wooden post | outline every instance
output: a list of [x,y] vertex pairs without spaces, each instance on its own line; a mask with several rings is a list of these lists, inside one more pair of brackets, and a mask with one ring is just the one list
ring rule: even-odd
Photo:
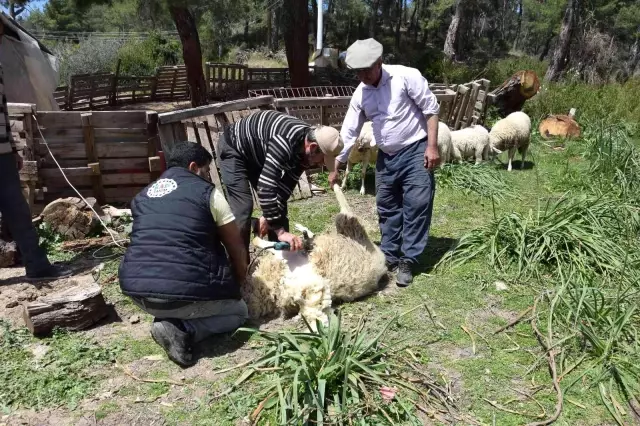
[[[146,113],[147,131],[148,141],[147,140],[149,163],[150,177],[152,181],[157,180],[161,173],[161,170],[159,161],[158,152],[160,149],[160,144],[158,134],[158,113],[150,111]],[[152,161],[152,158],[157,159]]]
[[25,160],[36,160],[36,153],[34,145],[34,124],[32,115],[36,115],[36,107],[33,103],[31,106],[31,111],[24,113],[23,125],[23,129],[25,133],[26,147],[23,152],[23,156]]
[[121,61],[119,58],[117,61],[115,75],[113,78],[112,85],[111,97],[110,100],[109,105],[113,106],[117,104],[117,99],[118,81],[120,69]]
[[209,98],[211,99],[213,95],[213,90],[210,84],[211,76],[211,63],[207,62],[205,64],[205,77],[207,89],[208,95],[209,93]]
[[320,108],[320,124],[323,125],[328,125],[329,121],[328,107],[321,105]]
[[106,200],[104,188],[102,183],[102,179],[98,156],[95,145],[94,130],[91,121],[92,113],[84,113],[80,115],[83,128],[83,133],[88,164],[92,171],[91,179],[94,195],[100,206],[106,204]]

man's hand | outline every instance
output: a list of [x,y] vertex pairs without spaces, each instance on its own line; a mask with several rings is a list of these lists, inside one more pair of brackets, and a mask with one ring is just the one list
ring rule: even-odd
[[23,167],[23,159],[19,153],[15,153],[16,166],[18,171],[20,171]]
[[329,173],[328,177],[329,187],[332,188],[336,184],[340,185],[341,181],[340,183],[339,171],[337,169]]
[[430,143],[425,151],[424,158],[424,166],[430,170],[432,170],[440,164],[440,159],[438,150],[437,146],[433,146]]
[[278,235],[278,240],[282,242],[287,242],[290,246],[290,251],[297,251],[303,248],[302,241],[299,237],[285,231],[284,231]]
[[259,219],[259,228],[258,226],[259,237],[264,237],[268,232],[269,227],[267,222],[263,215]]

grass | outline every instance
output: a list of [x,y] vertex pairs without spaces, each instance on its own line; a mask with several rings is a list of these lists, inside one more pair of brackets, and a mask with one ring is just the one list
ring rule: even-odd
[[[493,167],[466,165],[439,170],[430,242],[421,260],[422,271],[408,289],[390,289],[379,295],[340,306],[341,331],[358,330],[360,318],[365,320],[364,332],[373,336],[389,324],[374,353],[389,351],[380,358],[391,373],[413,381],[424,373],[448,392],[456,412],[466,416],[459,424],[521,425],[551,418],[557,411],[558,395],[555,384],[562,390],[562,406],[554,425],[605,425],[634,423],[630,406],[637,403],[640,352],[638,342],[640,288],[637,257],[638,143],[637,111],[638,85],[634,82],[598,88],[577,84],[553,86],[524,105],[533,118],[532,168],[510,172]],[[196,370],[181,370],[166,359],[150,361],[146,358],[163,354],[149,337],[125,322],[130,314],[140,315],[145,329],[149,319],[121,294],[113,277],[118,260],[108,261],[100,276],[106,298],[115,304],[124,321],[109,338],[92,340],[87,333],[62,334],[38,342],[21,329],[4,329],[0,354],[0,378],[0,400],[8,414],[22,407],[59,407],[58,412],[109,419],[117,414],[119,423],[152,422],[148,417],[152,411],[169,425],[235,425],[253,413],[280,378],[284,398],[267,399],[257,424],[279,424],[283,405],[289,418],[304,407],[303,392],[318,394],[319,386],[304,387],[299,379],[298,406],[293,398],[294,378],[303,358],[315,383],[324,367],[309,360],[308,350],[298,351],[280,334],[258,333],[229,354],[201,359]],[[139,382],[127,377],[118,377],[125,384],[110,398],[97,404],[83,404],[89,395],[111,385],[95,371],[109,364],[115,350],[118,361],[146,379],[186,376],[184,386]],[[289,204],[290,221],[304,224],[317,233],[329,228],[338,206],[330,194]],[[568,141],[543,141],[536,132],[539,118],[550,112],[564,113],[576,106],[584,137]],[[358,196],[360,173],[355,169],[349,180],[347,194],[356,213],[376,229],[377,219],[372,195]],[[255,371],[250,378],[224,395],[243,375],[249,364],[223,374],[211,374],[273,351],[280,354],[278,371]],[[413,415],[426,424],[448,424],[452,420],[429,417],[409,402],[400,424],[410,424]],[[303,342],[286,322],[286,332],[323,355],[317,340]],[[36,342],[51,348],[38,362],[31,351]],[[329,373],[325,392],[345,384]],[[463,262],[449,263],[465,247],[469,248]],[[374,173],[370,170],[366,179],[368,193],[372,193]],[[79,348],[98,360],[87,362],[74,349]],[[397,320],[392,318],[418,305],[422,307]],[[391,409],[377,398],[371,408]],[[456,267],[430,269],[445,256],[442,264]],[[59,378],[55,384],[40,390],[40,383],[53,383],[51,377]],[[259,368],[274,368],[275,359]],[[415,393],[408,392],[399,396],[413,399]],[[327,414],[332,398],[323,407]],[[112,368],[113,376],[125,374]],[[445,255],[451,246],[458,250]],[[555,381],[549,371],[554,365]]]
[[[118,346],[103,347],[91,339],[61,331],[55,331],[52,337],[40,340],[33,338],[26,329],[15,329],[10,327],[8,323],[0,320],[0,363],[3,367],[0,371],[0,399],[2,408],[9,411],[19,408],[40,408],[63,405],[73,409],[79,401],[98,389],[101,378],[90,370],[111,363],[116,355],[123,348]],[[41,355],[35,355],[36,349]]]

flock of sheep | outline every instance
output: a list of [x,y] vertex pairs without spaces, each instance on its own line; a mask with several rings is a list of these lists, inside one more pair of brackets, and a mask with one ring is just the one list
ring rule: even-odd
[[[255,236],[253,245],[267,253],[260,258],[255,270],[249,271],[249,276],[242,286],[242,295],[248,306],[249,316],[254,320],[262,321],[281,315],[302,315],[314,329],[317,319],[326,324],[334,303],[351,301],[375,292],[387,272],[384,255],[370,239],[362,223],[351,211],[342,191],[346,182],[346,174],[342,186],[335,185],[333,189],[340,206],[340,213],[335,216],[333,230],[316,237],[306,228],[296,223],[296,228],[305,234],[305,251],[299,252],[280,251],[272,249],[272,244]],[[515,112],[498,121],[489,131],[480,124],[452,132],[445,123],[439,122],[438,146],[442,164],[475,159],[476,164],[491,159],[508,149],[508,170],[512,171],[512,161],[517,149],[522,156],[522,166],[530,142],[531,120],[524,112]],[[364,195],[364,179],[367,165],[375,162],[377,152],[371,122],[366,122],[350,154],[346,173],[348,174],[353,164],[362,164],[362,183],[360,192]]]
[[[506,117],[496,122],[490,131],[480,125],[473,125],[463,129],[452,131],[444,122],[439,122],[437,142],[442,165],[453,162],[459,163],[475,158],[475,165],[490,159],[492,160],[504,151],[508,149],[508,171],[512,171],[512,161],[517,149],[522,156],[521,167],[523,167],[526,154],[530,143],[531,121],[527,114],[519,111],[510,114]],[[374,165],[377,157],[377,148],[373,134],[371,122],[367,121],[363,126],[359,136],[350,153],[342,186],[343,191],[347,181],[346,177],[354,164],[361,164],[361,185],[360,192],[363,196],[365,192],[364,183],[367,165]]]

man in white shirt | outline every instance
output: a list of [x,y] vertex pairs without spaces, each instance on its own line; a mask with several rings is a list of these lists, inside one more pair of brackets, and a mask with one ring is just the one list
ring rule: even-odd
[[338,166],[345,163],[365,121],[372,121],[373,132],[379,151],[376,167],[376,198],[381,234],[381,249],[385,254],[389,270],[399,269],[396,280],[399,286],[408,286],[413,280],[413,268],[426,246],[430,227],[435,186],[433,171],[440,162],[437,146],[437,137],[439,105],[435,95],[430,91],[427,81],[417,69],[396,65],[382,64],[382,45],[372,38],[357,41],[348,48],[345,62],[349,68],[355,71],[361,83],[354,92],[341,129],[344,148],[336,159],[334,171],[328,176],[331,186],[338,181]]

